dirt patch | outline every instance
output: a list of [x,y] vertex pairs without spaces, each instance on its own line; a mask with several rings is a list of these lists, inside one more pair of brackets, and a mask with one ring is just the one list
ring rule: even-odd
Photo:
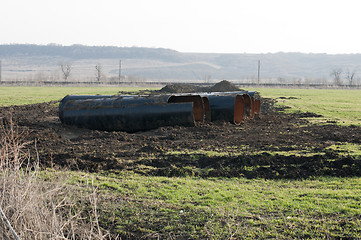
[[2,126],[8,127],[10,115],[18,126],[19,132],[23,132],[33,157],[38,154],[43,167],[52,167],[56,166],[89,171],[100,171],[104,170],[119,171],[132,171],[146,175],[177,176],[184,176],[188,175],[205,177],[216,176],[235,176],[271,178],[304,178],[312,176],[361,176],[361,170],[360,157],[346,156],[344,152],[331,150],[327,147],[335,143],[348,143],[361,144],[361,128],[357,126],[339,126],[335,124],[321,125],[315,125],[308,122],[306,117],[314,117],[314,114],[286,114],[273,107],[274,99],[263,99],[262,112],[260,116],[254,119],[248,119],[239,126],[224,122],[209,123],[194,127],[164,127],[151,131],[134,133],[95,131],[62,125],[58,117],[58,106],[55,102],[21,106],[5,107],[0,108],[0,117]]

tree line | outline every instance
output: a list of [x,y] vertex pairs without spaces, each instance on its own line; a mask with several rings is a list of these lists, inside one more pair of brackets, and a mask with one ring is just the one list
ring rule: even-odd
[[64,57],[74,59],[88,59],[111,58],[143,58],[160,59],[170,61],[175,61],[179,60],[178,52],[174,50],[159,48],[130,47],[102,46],[87,46],[76,44],[77,45],[66,46],[54,44],[43,45],[27,44],[8,44],[4,45],[0,45],[0,56],[12,56],[17,55],[22,56],[53,56]]

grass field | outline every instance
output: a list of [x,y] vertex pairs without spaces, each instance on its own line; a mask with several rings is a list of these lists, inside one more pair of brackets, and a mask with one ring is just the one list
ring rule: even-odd
[[[54,175],[65,174],[69,180],[68,184],[76,186],[86,186],[92,183],[96,188],[99,196],[98,207],[100,226],[104,229],[110,229],[114,235],[119,235],[123,238],[135,239],[139,238],[150,239],[314,239],[361,239],[361,178],[314,177],[310,179],[296,180],[279,180],[231,178],[166,177],[144,176],[128,171],[107,171],[96,173],[57,171],[51,169],[43,172],[50,180]],[[361,125],[361,90],[274,89],[257,89],[263,97],[278,98],[278,105],[290,107],[286,112],[312,112],[324,116],[312,119],[323,124],[332,121],[345,125]],[[93,88],[58,88],[0,87],[0,106],[5,106],[58,100],[68,94],[115,94],[119,91],[129,91],[137,89]],[[345,154],[355,155],[360,159],[361,145],[344,145],[343,149]]]
[[300,111],[305,112],[310,112],[322,115],[322,117],[312,119],[316,122],[324,123],[328,121],[335,121],[339,124],[344,125],[351,125],[349,124],[361,125],[361,90],[356,90],[312,89],[293,89],[261,88],[256,90],[260,92],[262,97],[278,98],[278,105],[290,107],[287,111],[292,112]]
[[118,234],[132,238],[143,236],[176,239],[310,239],[336,239],[361,238],[360,202],[361,184],[360,178],[321,178],[305,180],[274,180],[233,178],[229,179],[221,178],[201,179],[188,177],[184,178],[144,177],[129,173],[105,173],[85,176],[78,172],[73,179],[85,183],[96,179],[94,183],[98,188],[99,194],[105,198],[101,208],[104,217],[102,221],[105,227],[110,224],[116,227]]
[[136,91],[145,89],[147,88],[129,87],[124,88],[112,87],[0,87],[0,106],[18,105],[39,103],[43,102],[60,100],[67,95],[93,95],[97,94],[102,95],[114,95],[119,93],[119,91]]

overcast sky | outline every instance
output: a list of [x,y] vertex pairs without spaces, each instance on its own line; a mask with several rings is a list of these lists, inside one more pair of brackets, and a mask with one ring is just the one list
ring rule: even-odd
[[324,53],[361,53],[361,29],[360,24],[361,0],[355,0],[95,0],[3,0],[0,5],[0,44],[26,43],[37,44],[44,44],[55,43],[65,45],[77,44],[102,46],[106,45],[128,47],[132,46],[168,48],[184,52],[251,53],[285,52]]

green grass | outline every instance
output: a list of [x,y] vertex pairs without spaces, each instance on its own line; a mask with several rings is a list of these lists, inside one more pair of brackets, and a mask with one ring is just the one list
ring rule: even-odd
[[132,91],[136,92],[147,88],[131,87],[12,87],[2,86],[0,89],[0,106],[21,105],[38,103],[51,101],[55,101],[60,100],[67,95],[83,95],[87,94],[92,95],[98,94],[103,95],[112,95],[117,94],[121,91]]
[[[104,227],[111,222],[114,234],[119,234],[123,237],[157,236],[162,239],[173,237],[177,239],[232,239],[239,239],[243,238],[250,239],[258,238],[291,239],[317,238],[322,239],[327,236],[332,239],[349,238],[361,238],[361,210],[360,206],[361,194],[361,178],[320,178],[305,180],[275,180],[232,178],[212,178],[208,179],[190,178],[145,177],[127,172],[110,173],[106,172],[94,175],[87,175],[73,172],[72,181],[79,181],[84,184],[93,181],[98,188],[99,193],[106,202],[101,208]],[[108,201],[111,199],[118,201]]]
[[260,92],[263,97],[275,98],[286,97],[286,99],[278,99],[278,105],[283,106],[290,107],[286,112],[310,112],[322,115],[324,117],[312,119],[316,122],[324,123],[328,121],[335,121],[339,124],[344,125],[348,125],[352,124],[357,125],[361,125],[361,102],[360,98],[361,94],[361,90],[357,90],[313,89],[296,89],[260,88],[255,90]]

